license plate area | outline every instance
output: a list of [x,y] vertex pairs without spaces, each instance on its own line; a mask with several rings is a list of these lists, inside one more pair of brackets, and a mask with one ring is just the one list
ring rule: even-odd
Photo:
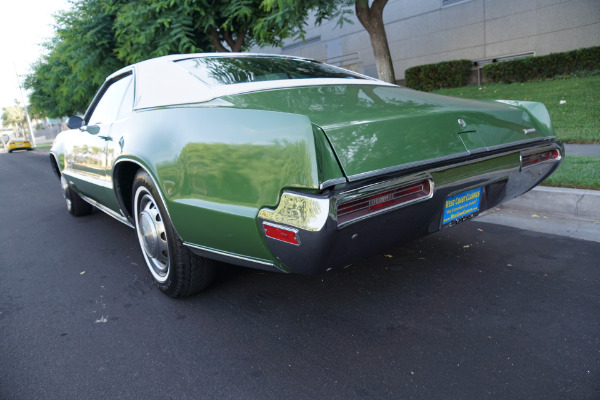
[[482,191],[481,187],[471,189],[461,192],[448,197],[444,204],[444,209],[442,219],[442,227],[448,227],[474,217],[479,214],[480,202]]

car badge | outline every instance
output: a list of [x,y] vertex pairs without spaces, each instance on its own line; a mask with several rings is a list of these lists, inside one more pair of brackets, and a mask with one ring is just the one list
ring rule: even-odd
[[536,131],[536,129],[534,128],[530,128],[528,129],[523,129],[523,133],[526,135],[530,133],[535,133]]
[[459,118],[458,120],[458,124],[463,128],[465,128],[467,124],[466,123],[462,118]]

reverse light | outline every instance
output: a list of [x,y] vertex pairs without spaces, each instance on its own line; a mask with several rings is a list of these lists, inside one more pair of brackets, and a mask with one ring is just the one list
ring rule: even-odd
[[428,178],[417,182],[376,193],[357,199],[341,203],[337,209],[337,218],[340,225],[353,220],[390,209],[409,204],[420,199],[430,198],[432,194],[433,184]]
[[524,155],[521,156],[521,166],[526,167],[550,160],[559,160],[561,157],[560,151],[557,149],[552,149],[541,152]]
[[300,245],[299,239],[297,234],[298,230],[291,228],[284,227],[282,226],[264,222],[263,226],[267,237],[288,243],[296,245]]

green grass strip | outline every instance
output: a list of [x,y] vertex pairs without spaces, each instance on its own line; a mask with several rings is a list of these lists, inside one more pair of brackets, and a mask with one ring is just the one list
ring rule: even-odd
[[569,156],[567,155],[558,169],[548,178],[541,185],[550,186],[565,187],[587,189],[600,190],[600,157],[588,156]]
[[487,84],[480,86],[471,86],[449,89],[438,90],[435,93],[458,97],[476,99],[497,99],[535,101],[544,103],[549,111],[558,139],[566,143],[600,143],[600,75],[521,83],[505,84]]

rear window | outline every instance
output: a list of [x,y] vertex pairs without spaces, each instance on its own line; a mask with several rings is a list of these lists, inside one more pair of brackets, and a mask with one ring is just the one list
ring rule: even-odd
[[272,57],[241,57],[237,58],[223,57],[208,57],[206,58],[196,58],[177,61],[177,64],[209,86],[215,86],[274,80],[325,78],[364,79],[364,78],[341,69],[314,61],[288,58]]

